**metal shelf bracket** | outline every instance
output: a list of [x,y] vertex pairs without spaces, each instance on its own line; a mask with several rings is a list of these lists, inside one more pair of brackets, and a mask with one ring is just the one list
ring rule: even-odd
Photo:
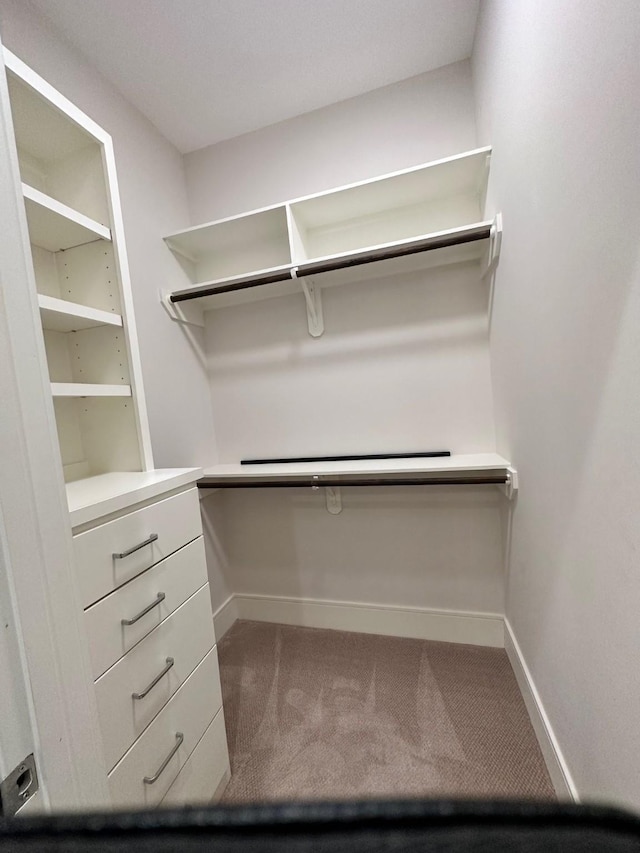
[[318,485],[314,484],[311,487],[313,491],[319,491],[321,487],[324,489],[326,502],[326,507],[328,512],[333,515],[339,515],[342,511],[342,505],[341,488],[338,486],[323,486],[317,475],[313,475],[312,480],[314,481],[318,481]]
[[494,271],[497,265],[500,255],[503,231],[502,216],[501,212],[497,212],[495,216],[490,231],[489,245],[486,262],[484,270],[482,274],[482,279],[484,279]]
[[341,491],[340,487],[326,487],[325,489],[326,507],[328,512],[333,515],[339,515],[342,511],[342,504]]
[[306,303],[309,334],[313,337],[320,337],[324,331],[324,325],[321,292],[321,287],[310,278],[302,277],[298,278],[297,272],[297,268],[294,267],[291,271],[292,278],[299,280],[302,288]]

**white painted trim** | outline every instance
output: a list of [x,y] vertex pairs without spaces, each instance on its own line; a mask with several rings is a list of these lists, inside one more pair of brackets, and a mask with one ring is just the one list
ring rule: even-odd
[[149,422],[144,391],[142,367],[134,309],[133,298],[124,227],[113,142],[111,136],[105,133],[105,138],[102,150],[104,172],[109,196],[111,231],[114,248],[114,255],[120,283],[120,294],[125,326],[128,361],[139,443],[142,469],[146,471],[154,470],[154,465]]
[[499,614],[402,607],[391,607],[367,603],[301,598],[289,598],[273,596],[236,594],[231,596],[215,613],[216,637],[220,639],[236,619],[259,621],[437,641],[462,643],[504,648],[503,616]]
[[213,615],[215,639],[217,643],[221,640],[239,617],[234,595],[230,595],[227,599],[221,606],[217,608]]
[[579,802],[579,795],[565,759],[526,662],[509,621],[505,617],[505,648],[526,706],[554,787],[559,798]]

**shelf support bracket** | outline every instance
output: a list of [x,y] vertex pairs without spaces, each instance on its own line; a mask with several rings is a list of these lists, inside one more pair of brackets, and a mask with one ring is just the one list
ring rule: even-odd
[[[313,280],[300,277],[299,279],[306,302],[309,334],[313,337],[320,337],[324,331],[324,325],[321,292],[321,288]],[[292,277],[297,279],[297,269],[295,266],[291,272]]]
[[483,280],[495,270],[499,259],[501,248],[503,228],[502,223],[502,215],[499,211],[495,216],[491,228],[487,258],[485,268],[482,274]]
[[170,292],[160,292],[160,301],[168,315],[174,321],[186,325],[192,325],[200,327],[204,327],[204,312],[200,305],[194,304],[196,300],[188,302],[174,303],[170,300]]
[[342,505],[341,488],[337,486],[333,487],[329,486],[323,487],[318,475],[314,475],[312,478],[313,481],[317,481],[317,485],[314,483],[311,487],[313,491],[319,491],[321,487],[324,488],[327,511],[333,515],[339,515],[342,511]]
[[514,500],[517,495],[518,487],[518,473],[516,469],[511,466],[507,467],[507,482],[503,485],[498,486],[501,492],[506,496],[508,500]]
[[342,504],[341,491],[340,487],[326,487],[325,489],[326,507],[328,512],[333,515],[339,515],[342,511]]

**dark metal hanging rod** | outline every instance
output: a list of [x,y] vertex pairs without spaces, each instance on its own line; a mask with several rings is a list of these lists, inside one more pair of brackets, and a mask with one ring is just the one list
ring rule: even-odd
[[429,236],[393,246],[363,250],[338,258],[301,263],[291,269],[275,272],[238,277],[226,284],[210,285],[178,291],[170,294],[169,299],[173,304],[194,299],[238,291],[285,281],[292,281],[299,278],[356,266],[479,241],[490,238],[492,225],[485,223],[465,229],[463,233],[458,233],[442,236]]
[[276,464],[329,462],[346,461],[381,460],[392,459],[411,459],[428,458],[451,457],[451,450],[443,451],[409,452],[396,453],[319,456],[268,458],[256,458],[244,459],[240,461],[240,465],[263,465]]
[[506,473],[499,474],[486,474],[476,477],[456,477],[450,476],[426,477],[391,477],[369,478],[343,476],[323,476],[319,477],[307,476],[284,479],[273,479],[221,477],[204,477],[197,482],[198,488],[315,488],[399,486],[436,486],[459,485],[504,485],[510,481]]

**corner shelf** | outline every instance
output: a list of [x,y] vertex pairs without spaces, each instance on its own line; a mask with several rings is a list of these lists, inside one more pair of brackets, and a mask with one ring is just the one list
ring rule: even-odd
[[94,308],[38,293],[38,302],[43,329],[52,331],[65,332],[72,332],[107,325],[119,327],[123,327],[123,320],[121,315]]
[[23,182],[22,187],[31,243],[52,252],[73,248],[99,239],[111,242],[111,232],[109,228],[95,221],[27,184]]
[[54,398],[65,397],[132,397],[131,385],[96,384],[76,383],[65,383],[51,382],[51,393]]

